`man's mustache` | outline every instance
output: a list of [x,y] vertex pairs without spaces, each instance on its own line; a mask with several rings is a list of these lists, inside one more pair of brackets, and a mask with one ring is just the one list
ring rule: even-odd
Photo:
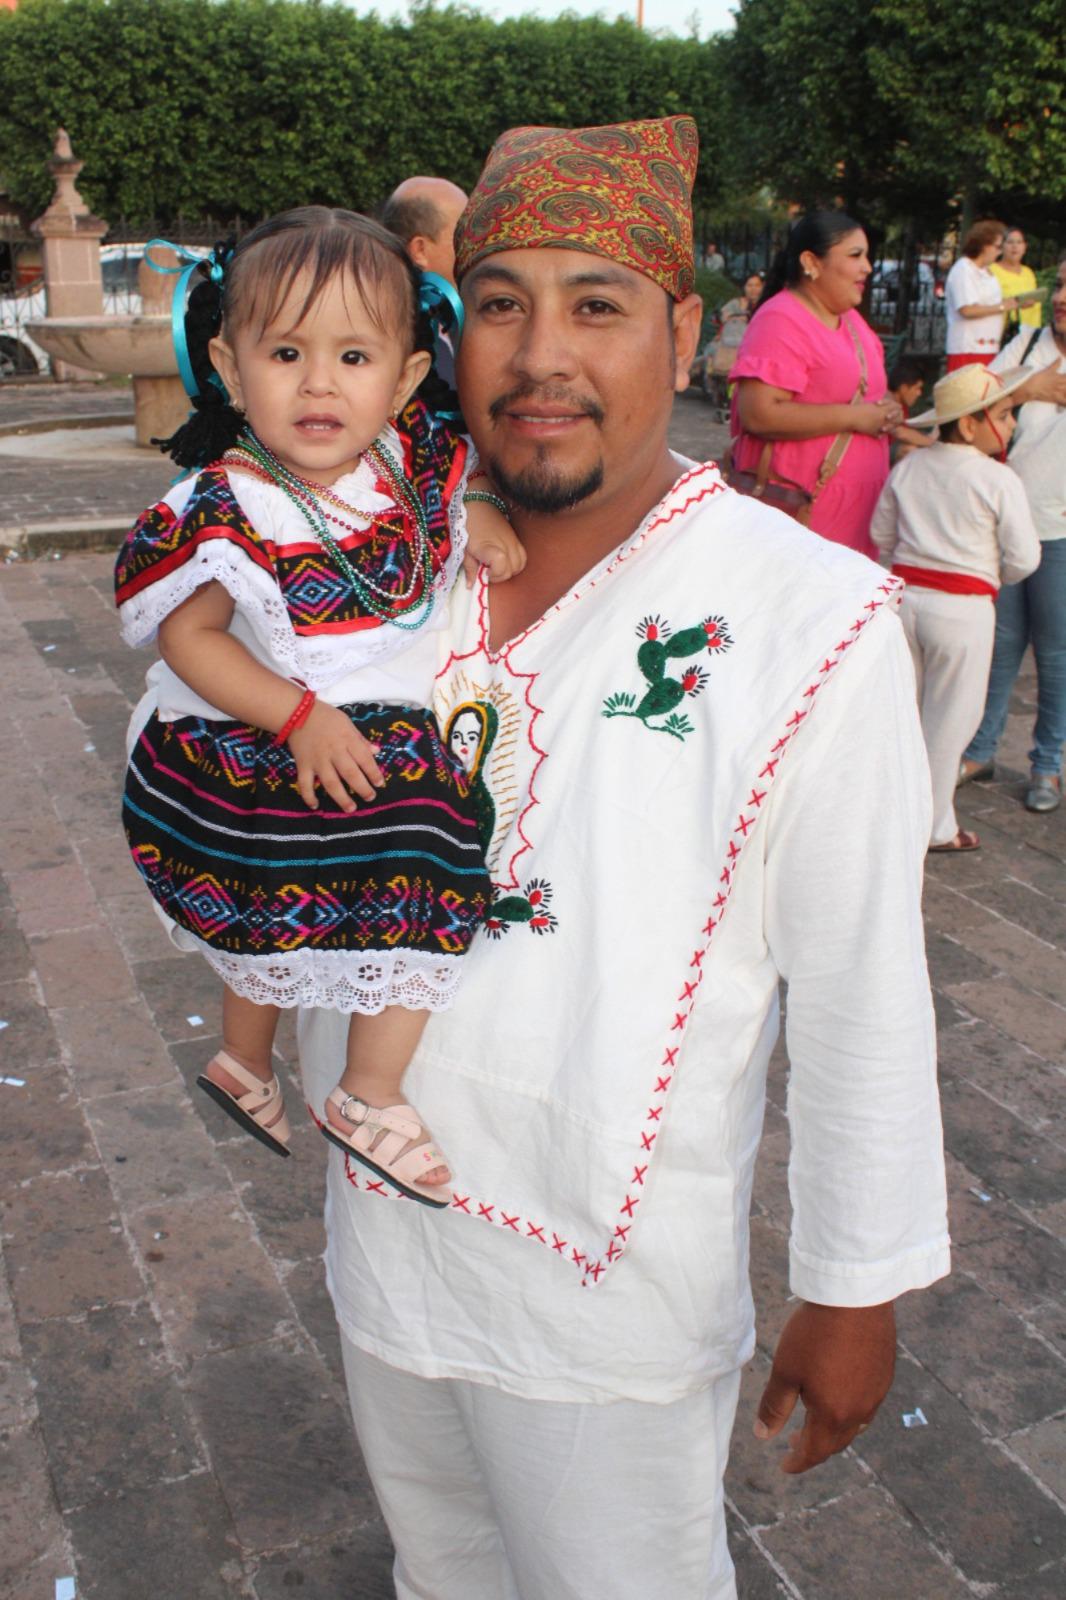
[[526,400],[548,405],[556,405],[588,415],[598,426],[603,423],[604,415],[603,408],[590,398],[578,396],[562,388],[536,386],[525,384],[518,387],[491,402],[488,409],[489,418],[494,422],[499,420],[500,416],[520,402]]

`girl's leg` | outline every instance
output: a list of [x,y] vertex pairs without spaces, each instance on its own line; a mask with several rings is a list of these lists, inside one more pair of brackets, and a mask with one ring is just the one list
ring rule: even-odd
[[994,646],[983,717],[964,753],[964,760],[980,766],[993,760],[1007,720],[1010,696],[1028,643],[1030,627],[1028,589],[1031,578],[1020,583],[1002,588],[996,600]]
[[[428,1016],[427,1012],[394,1005],[374,1015],[352,1014],[349,1027],[346,1065],[339,1084],[345,1092],[380,1110],[403,1102],[403,1077],[421,1038]],[[445,1165],[430,1169],[419,1181],[433,1185],[447,1183],[451,1174]],[[334,1104],[327,1102],[327,1117],[341,1131],[350,1133],[350,1127]],[[407,1148],[411,1150],[430,1141],[427,1133],[423,1138],[411,1141]]]
[[1066,539],[1043,542],[1041,564],[1026,582],[1028,592],[1030,628],[1037,673],[1038,700],[1033,749],[1028,753],[1034,775],[1060,775],[1066,732]]
[[197,1082],[243,1128],[282,1155],[287,1155],[291,1135],[280,1088],[273,1072],[271,1057],[279,1010],[273,1006],[260,1006],[225,988],[223,1003],[223,1047],[199,1076]]

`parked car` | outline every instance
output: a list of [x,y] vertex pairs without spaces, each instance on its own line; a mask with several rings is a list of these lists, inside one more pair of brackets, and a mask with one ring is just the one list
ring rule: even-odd
[[[26,323],[47,316],[44,277],[38,277],[0,294],[0,381],[13,377],[37,375],[48,372],[48,357],[26,332]],[[141,311],[141,299],[138,289],[138,269],[144,254],[145,242],[105,244],[100,249],[105,314],[135,315]]]

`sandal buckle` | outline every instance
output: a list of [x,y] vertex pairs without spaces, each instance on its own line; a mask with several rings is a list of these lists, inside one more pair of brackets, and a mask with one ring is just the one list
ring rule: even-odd
[[[370,1120],[372,1109],[365,1101],[353,1094],[348,1094],[339,1107],[339,1115],[346,1121],[356,1126],[360,1126]],[[359,1109],[353,1114],[352,1107]]]

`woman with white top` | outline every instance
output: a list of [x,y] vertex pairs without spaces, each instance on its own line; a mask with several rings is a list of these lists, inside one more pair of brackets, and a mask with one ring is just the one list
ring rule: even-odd
[[1004,299],[1002,286],[989,267],[1001,254],[1006,233],[1005,224],[993,219],[985,219],[974,224],[966,235],[962,254],[949,271],[945,285],[947,373],[951,373],[959,367],[974,362],[988,364],[999,351],[1004,313],[1018,309],[1018,297]]

